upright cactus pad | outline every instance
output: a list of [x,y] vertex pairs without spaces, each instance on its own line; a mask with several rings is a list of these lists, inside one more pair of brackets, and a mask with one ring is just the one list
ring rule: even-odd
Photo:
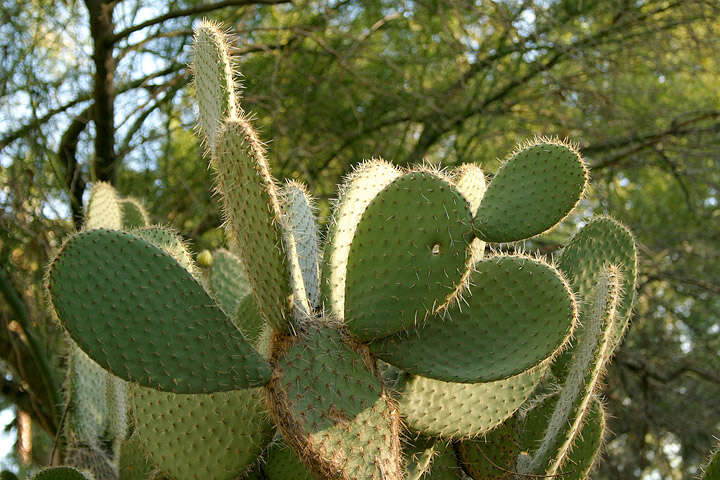
[[413,330],[371,344],[371,351],[380,358],[411,373],[451,382],[486,382],[508,378],[532,367],[555,355],[569,339],[576,319],[576,309],[573,297],[565,281],[553,267],[536,258],[500,255],[477,262],[470,277],[470,292],[449,309],[445,319],[433,318]]
[[195,93],[199,104],[199,126],[209,151],[214,151],[216,143],[217,133],[222,123],[226,118],[236,116],[238,110],[237,106],[236,89],[229,50],[229,36],[225,34],[220,26],[212,21],[204,20],[195,31],[193,58],[194,80]]
[[465,271],[471,216],[467,202],[447,179],[427,171],[416,171],[401,176],[376,195],[364,211],[354,235],[348,256],[345,301],[345,323],[350,332],[361,340],[380,338],[423,323],[428,315],[441,306],[456,289]]
[[[467,200],[473,216],[475,216],[486,190],[486,180],[483,172],[481,168],[474,164],[463,164],[456,168],[452,173],[452,179],[458,190]],[[481,260],[484,254],[486,243],[478,238],[474,238],[471,244],[471,249],[472,253],[471,260],[472,263]]]
[[122,227],[124,229],[128,229],[144,227],[150,223],[148,215],[144,208],[137,200],[130,198],[120,200],[119,204],[121,209]]
[[515,470],[515,461],[520,451],[516,417],[511,417],[505,422],[481,438],[466,440],[457,443],[455,449],[460,464],[465,472],[472,478],[476,480],[508,480],[512,478],[512,474]]
[[358,352],[345,343],[338,331],[325,327],[317,327],[297,338],[276,337],[272,356],[275,370],[268,388],[268,402],[275,421],[282,431],[285,439],[298,453],[307,465],[322,478],[385,480],[401,479],[399,435],[399,419],[396,406],[388,396],[372,369],[372,362],[365,352]]
[[223,193],[223,209],[225,213],[231,247],[239,252],[260,313],[273,328],[279,331],[288,331],[291,323],[292,291],[290,283],[290,272],[284,250],[283,217],[278,199],[277,189],[271,176],[262,145],[247,119],[243,117],[226,120],[218,136],[217,148],[211,162],[217,173],[217,189]]
[[106,401],[106,382],[107,372],[102,369],[77,347],[73,345],[71,349],[71,354],[69,359],[68,394],[68,400],[70,408],[68,422],[74,442],[82,443],[95,446],[99,444],[100,439],[104,434],[108,424],[108,407]]
[[118,229],[122,229],[122,213],[120,205],[120,201],[115,190],[110,184],[102,182],[96,182],[91,189],[89,204],[85,216],[84,230],[91,230],[99,228]]
[[[121,378],[147,386],[180,393],[203,393],[262,385],[269,380],[270,367],[247,342],[192,276],[165,252],[137,237],[126,233],[104,230],[95,230],[76,235],[66,242],[51,267],[48,286],[53,304],[66,329],[82,349],[101,365]],[[120,325],[125,333],[117,335]],[[119,260],[116,252],[123,256]]]
[[213,295],[217,303],[230,318],[236,316],[241,302],[248,296],[252,295],[251,287],[247,279],[242,263],[235,255],[224,249],[216,250],[212,255],[212,263],[209,269],[208,280],[208,284]]
[[588,181],[588,172],[577,150],[570,145],[555,141],[540,139],[519,148],[501,168],[490,183],[474,218],[475,231],[479,239],[492,242],[511,242],[531,237],[547,230],[560,221],[573,209],[580,199]]
[[268,449],[262,470],[267,480],[318,480],[319,478],[309,470],[307,466],[303,464],[295,451],[284,442],[274,442]]

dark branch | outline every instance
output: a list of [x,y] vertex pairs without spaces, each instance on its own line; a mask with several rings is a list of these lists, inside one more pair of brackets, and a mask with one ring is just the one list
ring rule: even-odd
[[127,28],[119,32],[109,40],[114,43],[128,36],[137,31],[166,21],[171,19],[200,14],[223,8],[232,6],[239,7],[253,5],[274,5],[278,4],[291,3],[291,0],[225,0],[219,2],[201,5],[171,12]]

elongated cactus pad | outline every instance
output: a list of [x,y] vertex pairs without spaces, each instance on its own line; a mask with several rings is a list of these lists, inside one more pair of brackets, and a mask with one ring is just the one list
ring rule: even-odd
[[471,217],[468,203],[451,183],[431,171],[415,171],[399,177],[378,194],[367,207],[356,230],[348,256],[344,321],[351,333],[362,340],[381,338],[420,324],[455,291],[465,271]]
[[254,461],[272,437],[272,428],[264,408],[264,396],[260,388],[205,394],[174,394],[136,386],[133,390],[136,414],[136,434],[155,465],[175,480],[229,480],[237,477],[252,467]]
[[130,229],[144,227],[149,224],[149,217],[143,206],[136,200],[132,198],[121,199],[119,203],[121,209],[122,227],[124,229]]
[[508,420],[481,438],[464,440],[455,444],[455,450],[460,464],[465,472],[475,480],[507,480],[512,478],[512,474],[515,470],[515,464],[519,451],[519,443],[516,418],[511,416]]
[[385,391],[382,384],[372,371],[372,361],[366,353],[355,351],[343,341],[338,331],[325,327],[318,327],[299,337],[275,337],[272,357],[275,368],[272,379],[267,388],[269,405],[276,423],[282,431],[285,439],[301,456],[306,464],[322,478],[385,480],[401,480],[399,433],[399,418],[396,407]]
[[327,307],[334,317],[341,321],[344,319],[347,264],[350,247],[360,220],[366,208],[379,192],[401,175],[400,171],[389,163],[382,160],[372,160],[360,164],[346,179],[339,189],[339,196],[336,202],[325,248],[322,271],[322,293]]
[[598,388],[609,354],[608,350],[611,346],[614,317],[621,297],[619,289],[620,279],[616,268],[609,265],[600,277],[584,317],[585,325],[578,335],[574,353],[570,362],[567,376],[558,395],[557,404],[548,423],[546,431],[539,446],[532,456],[532,460],[520,473],[543,472],[554,476],[566,462],[572,448],[581,432],[583,423],[592,405],[592,398]]
[[108,431],[109,437],[118,440],[125,440],[130,433],[131,413],[128,396],[128,383],[121,379],[107,372],[106,377],[106,397],[108,413]]
[[521,256],[499,255],[477,262],[470,277],[471,291],[449,309],[445,319],[431,318],[425,324],[408,332],[385,338],[370,344],[371,351],[381,359],[414,374],[450,382],[486,382],[508,378],[532,367],[555,355],[569,339],[576,320],[576,309],[573,296],[559,272],[542,260]]
[[208,277],[208,285],[217,303],[228,316],[232,318],[237,315],[239,306],[245,297],[251,295],[251,287],[249,283],[240,259],[228,251],[223,249],[214,251]]
[[290,313],[292,294],[288,264],[284,251],[283,228],[280,223],[283,219],[277,196],[277,189],[271,176],[262,145],[247,119],[243,117],[227,120],[219,133],[216,152],[212,157],[212,164],[217,173],[216,183],[218,191],[222,194],[224,212],[231,250],[239,252],[260,313],[275,330],[288,331],[292,320]]
[[[602,405],[597,399],[593,398],[579,433],[575,438],[562,464],[554,475],[575,480],[584,480],[593,464],[601,447],[605,429],[605,414]],[[533,408],[523,414],[523,419],[520,426],[520,447],[522,451],[533,454],[543,440],[558,400],[558,395],[552,395],[547,397]],[[518,459],[517,471],[528,472],[527,466],[531,456],[523,454]],[[543,475],[552,475],[541,469],[536,474]]]
[[306,301],[298,303],[298,298],[295,299],[296,305],[300,304],[309,310],[319,306],[319,250],[320,250],[317,225],[315,219],[313,202],[306,189],[302,184],[290,180],[283,188],[281,197],[283,210],[287,227],[286,236],[286,244],[292,244],[293,248],[288,250],[294,250],[297,260],[297,264],[292,266],[300,271],[292,274],[293,282],[297,283],[302,279],[302,289],[293,287],[294,295],[304,294]]
[[262,469],[267,480],[321,480],[317,476],[310,471],[302,462],[295,451],[283,442],[275,442],[270,447],[265,457],[265,463]]
[[546,231],[563,219],[575,206],[581,197],[588,181],[588,172],[577,150],[570,146],[562,143],[539,140],[521,148],[503,165],[490,183],[474,219],[475,232],[479,239],[491,242],[511,242],[525,239]]
[[599,217],[589,222],[582,230],[575,235],[565,248],[558,262],[558,267],[565,275],[574,291],[577,292],[581,301],[588,303],[591,298],[601,273],[609,265],[617,266],[622,276],[620,288],[622,294],[622,298],[616,312],[611,340],[610,351],[612,352],[619,343],[627,326],[635,295],[635,287],[637,275],[637,254],[633,236],[627,228],[610,217]]
[[397,388],[399,392],[398,405],[406,426],[416,432],[451,439],[471,438],[487,433],[510,417],[531,395],[547,370],[547,365],[543,364],[530,370],[510,378],[493,382],[472,384],[445,382],[419,376],[408,376],[401,380]]
[[33,480],[90,480],[85,475],[75,468],[64,466],[52,467],[39,471],[33,478]]
[[195,29],[195,35],[193,45],[193,67],[195,92],[199,106],[199,126],[205,138],[206,145],[210,151],[214,151],[216,143],[217,132],[225,118],[235,116],[238,110],[236,95],[236,89],[229,50],[230,45],[228,35],[224,33],[219,25],[211,21],[205,20]]
[[270,377],[270,367],[247,342],[192,276],[171,257],[158,248],[135,236],[126,233],[104,230],[95,230],[74,235],[65,244],[51,266],[48,287],[54,307],[64,327],[79,346],[100,365],[119,377],[145,386],[181,393],[204,393],[263,385]]
[[118,229],[122,229],[122,213],[119,200],[116,191],[110,184],[103,182],[96,182],[91,189],[90,197],[85,215],[85,219],[84,230],[90,230],[98,228]]
[[70,409],[68,413],[68,423],[75,442],[83,443],[94,446],[99,445],[100,440],[103,436],[108,425],[108,407],[106,401],[106,382],[107,372],[101,368],[76,346],[72,344],[69,365],[69,401]]

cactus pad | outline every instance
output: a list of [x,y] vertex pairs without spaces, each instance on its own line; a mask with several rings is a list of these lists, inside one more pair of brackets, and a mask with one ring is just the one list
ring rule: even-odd
[[222,195],[224,212],[231,250],[239,252],[260,313],[275,330],[285,331],[289,330],[292,293],[290,282],[290,274],[285,254],[281,211],[274,182],[270,174],[263,147],[248,120],[243,117],[227,120],[219,134],[216,152],[212,158],[212,165],[217,172],[216,185]]
[[132,198],[127,198],[119,201],[121,211],[122,225],[123,229],[128,229],[144,227],[148,225],[149,221],[148,215],[143,206],[136,200]]
[[283,442],[275,442],[270,447],[265,457],[265,464],[262,469],[265,475],[268,480],[319,480],[302,462],[295,451]]
[[300,337],[274,337],[272,358],[275,366],[272,381],[268,384],[269,404],[275,421],[281,429],[286,440],[302,457],[304,462],[322,478],[384,480],[398,480],[403,477],[400,466],[399,419],[396,407],[385,391],[381,382],[372,370],[372,362],[366,352],[357,352],[343,341],[339,332],[326,327],[316,327]]
[[249,284],[243,267],[239,259],[227,250],[221,249],[213,252],[213,257],[208,276],[208,284],[213,295],[217,303],[229,317],[233,318],[237,313],[241,301],[247,296],[251,295],[251,288]]
[[426,435],[434,435],[449,439],[471,438],[488,432],[506,420],[529,398],[547,370],[547,366],[543,364],[539,366],[508,379],[485,383],[470,384],[445,382],[418,376],[406,376],[399,385],[399,410],[408,428]]
[[340,188],[329,230],[328,239],[325,247],[322,271],[322,294],[333,316],[342,322],[344,315],[347,263],[351,244],[360,219],[368,205],[376,195],[402,173],[389,163],[382,160],[372,160],[360,164],[345,180],[344,184]]
[[[452,179],[458,190],[467,200],[473,216],[476,214],[486,190],[486,182],[484,174],[481,168],[477,165],[468,163],[461,165],[452,172]],[[484,254],[485,246],[485,242],[478,238],[474,238],[471,244],[471,249],[472,253],[471,260],[472,263],[481,260]]]
[[94,230],[76,235],[66,242],[51,266],[48,287],[54,307],[63,325],[81,349],[100,365],[121,378],[154,388],[183,393],[204,393],[263,385],[270,377],[270,367],[247,342],[192,276],[164,251],[135,236],[126,233],[104,230]]
[[146,452],[137,435],[135,434],[120,444],[118,468],[119,476],[121,480],[147,480],[153,478],[152,474],[156,468],[150,462]]
[[370,344],[371,351],[380,358],[411,373],[450,382],[486,382],[508,378],[532,367],[555,355],[569,338],[575,322],[576,312],[573,296],[559,272],[541,260],[522,256],[498,255],[477,262],[470,276],[471,292],[449,309],[445,319],[432,318],[423,326]]
[[575,206],[581,197],[588,180],[588,172],[578,152],[571,146],[557,142],[547,142],[540,140],[518,150],[501,168],[490,183],[474,218],[475,233],[480,239],[491,242],[511,242],[528,238],[546,231],[563,219]]
[[466,440],[457,443],[455,449],[459,463],[467,474],[475,480],[508,480],[512,478],[512,473],[515,469],[515,461],[519,451],[517,424],[516,417],[511,417],[505,422],[487,434],[482,438]]
[[85,217],[84,230],[90,230],[98,228],[118,229],[122,229],[122,216],[120,204],[116,191],[110,184],[103,182],[96,182],[92,187]]
[[195,92],[199,106],[199,126],[204,136],[205,142],[210,151],[214,150],[216,142],[217,132],[225,118],[236,115],[237,111],[236,89],[229,50],[228,35],[223,32],[218,24],[208,20],[204,20],[195,31],[193,46],[193,67]]
[[442,305],[457,287],[466,269],[467,246],[471,217],[468,203],[451,183],[432,172],[416,171],[399,177],[378,194],[367,207],[356,230],[348,256],[345,302],[345,323],[349,331],[362,340],[384,337],[421,323],[427,315]]
[[177,480],[229,480],[237,477],[250,468],[257,457],[272,437],[272,429],[265,412],[262,390],[254,389],[198,395],[181,395],[139,387],[134,387],[134,396],[136,416],[136,433],[154,463],[161,470]]
[[90,445],[97,446],[108,425],[108,407],[106,401],[106,382],[107,372],[90,359],[85,353],[76,346],[72,344],[69,366],[69,424],[76,441]]

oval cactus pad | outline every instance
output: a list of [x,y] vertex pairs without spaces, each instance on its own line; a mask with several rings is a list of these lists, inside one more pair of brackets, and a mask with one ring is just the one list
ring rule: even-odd
[[377,195],[364,212],[353,238],[348,258],[345,297],[345,322],[351,333],[363,340],[385,337],[420,323],[455,291],[465,271],[467,249],[471,215],[468,203],[453,185],[435,173],[423,171],[409,173],[395,180]]
[[493,381],[510,377],[536,365],[557,353],[568,339],[574,327],[576,312],[574,298],[567,284],[558,271],[541,260],[522,256],[500,255],[477,262],[470,277],[471,292],[447,311],[444,319],[436,317],[416,329],[371,343],[371,351],[381,359],[414,374],[447,381],[472,383]]
[[528,238],[546,231],[563,219],[575,206],[581,197],[588,180],[587,170],[578,152],[571,146],[555,142],[539,142],[518,151],[503,165],[489,185],[474,219],[475,232],[480,239],[490,242],[511,242]]
[[62,324],[79,347],[104,368],[121,378],[152,388],[179,393],[208,393],[264,385],[270,378],[270,366],[248,343],[190,273],[162,250],[131,234],[100,229],[74,235],[63,247],[51,266],[48,279],[48,286],[53,305]]

